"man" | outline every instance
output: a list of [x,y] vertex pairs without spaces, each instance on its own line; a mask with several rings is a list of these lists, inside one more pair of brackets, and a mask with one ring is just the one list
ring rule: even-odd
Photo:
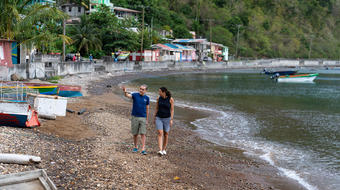
[[93,59],[93,57],[91,53],[89,57],[90,63],[92,63]]
[[131,132],[133,135],[134,145],[133,152],[138,152],[138,133],[141,137],[142,146],[141,149],[141,153],[144,155],[148,154],[147,153],[145,149],[146,133],[146,127],[148,123],[149,111],[149,98],[146,94],[147,89],[147,85],[141,85],[139,89],[139,93],[133,93],[131,94],[127,92],[125,87],[123,85],[122,89],[124,93],[125,96],[132,99],[133,100],[133,104],[131,122]]

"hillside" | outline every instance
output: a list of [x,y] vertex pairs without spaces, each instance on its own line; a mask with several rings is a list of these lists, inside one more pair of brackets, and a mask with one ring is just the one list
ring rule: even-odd
[[239,30],[239,50],[238,55],[242,57],[261,58],[309,58],[317,58],[340,59],[340,0],[203,0],[110,0],[116,6],[121,6],[141,10],[141,5],[145,6],[145,20],[148,25],[158,29],[171,28],[176,38],[182,38],[190,36],[188,31],[195,31],[197,36],[209,39],[211,30],[212,41],[223,44],[229,47],[231,54],[235,54],[237,39],[238,28]]

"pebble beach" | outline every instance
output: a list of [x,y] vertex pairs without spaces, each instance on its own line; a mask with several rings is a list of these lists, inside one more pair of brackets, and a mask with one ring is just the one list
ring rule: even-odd
[[[85,108],[86,112],[81,115],[74,113],[67,113],[67,117],[59,117],[55,120],[40,120],[42,125],[35,128],[0,127],[0,152],[41,156],[42,162],[38,164],[27,165],[9,164],[0,163],[0,175],[39,169],[44,169],[58,189],[265,189],[300,190],[304,189],[293,181],[279,175],[276,169],[270,166],[263,161],[250,158],[245,156],[242,150],[229,147],[224,147],[202,140],[186,122],[175,117],[175,121],[169,137],[168,155],[160,157],[157,153],[157,136],[154,125],[150,120],[147,130],[147,147],[148,155],[143,155],[139,153],[132,153],[132,138],[130,131],[131,102],[124,98],[118,85],[123,82],[139,78],[163,75],[159,73],[98,73],[67,76],[59,82],[63,84],[75,84],[82,85],[84,97],[68,100],[68,109],[78,111]],[[153,115],[154,105],[151,105],[150,116]]]

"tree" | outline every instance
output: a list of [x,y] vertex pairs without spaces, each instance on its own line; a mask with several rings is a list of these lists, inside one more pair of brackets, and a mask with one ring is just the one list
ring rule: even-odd
[[75,45],[77,49],[78,53],[79,52],[83,55],[88,55],[88,54],[90,50],[101,50],[102,47],[102,43],[100,39],[100,31],[93,24],[89,22],[91,20],[89,20],[88,16],[85,15],[81,17],[81,21],[79,25],[74,25],[69,28],[68,29],[68,33],[71,37],[73,41],[73,45]]
[[45,5],[38,4],[30,5],[31,0],[2,0],[0,3],[0,8],[2,11],[0,14],[0,37],[10,40],[16,40],[20,43],[25,45],[38,44],[53,42],[57,39],[65,39],[68,43],[70,39],[63,35],[57,33],[52,29],[54,28],[47,25],[52,25],[55,27],[63,21],[67,16],[62,12],[56,8]]

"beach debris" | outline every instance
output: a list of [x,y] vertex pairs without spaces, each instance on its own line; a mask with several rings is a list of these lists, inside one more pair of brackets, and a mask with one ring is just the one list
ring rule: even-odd
[[78,113],[78,115],[82,115],[85,111],[86,113],[86,108],[81,109]]
[[34,102],[34,106],[36,110],[37,110],[39,114],[38,114],[40,118],[52,119],[56,119],[56,116],[66,116],[67,99],[63,97],[53,96],[43,95],[39,95],[35,98]]
[[177,180],[181,179],[179,178],[181,177],[176,176],[172,179]]
[[75,113],[75,111],[71,109],[66,109],[67,112],[71,113]]
[[17,154],[0,154],[0,161],[1,163],[12,164],[26,164],[39,163],[41,162],[41,158],[36,156],[29,155]]
[[108,88],[109,88],[113,87],[110,85],[105,86]]
[[50,120],[56,120],[56,116],[54,115],[49,115],[39,114],[39,118]]
[[41,169],[37,170],[29,171],[17,173],[4,175],[0,176],[0,189],[36,189],[53,190],[57,190],[56,186],[55,185],[47,175],[47,174],[44,169]]

